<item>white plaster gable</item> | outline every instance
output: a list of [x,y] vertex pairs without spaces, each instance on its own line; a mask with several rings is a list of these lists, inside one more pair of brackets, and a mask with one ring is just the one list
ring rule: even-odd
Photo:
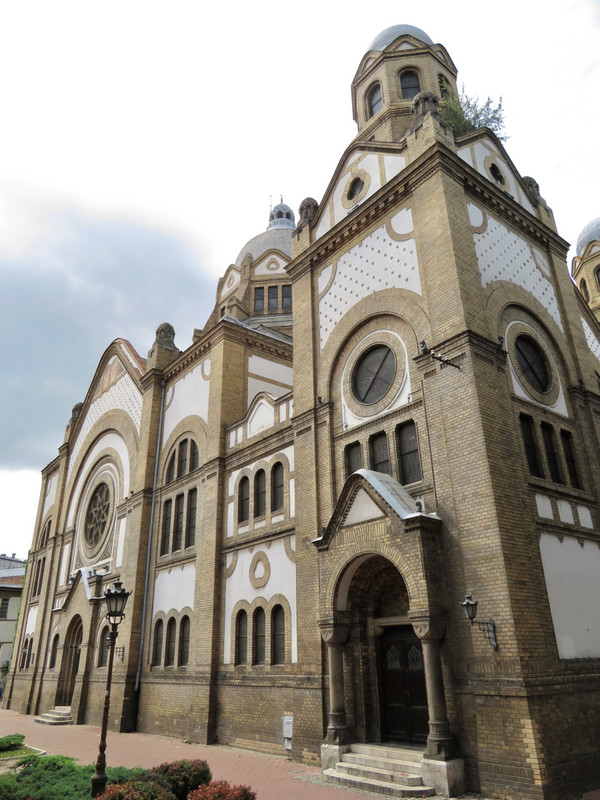
[[254,276],[261,276],[285,275],[285,266],[289,259],[285,259],[277,253],[273,252],[269,252],[261,257],[254,268]]
[[160,612],[167,614],[171,611],[180,612],[185,608],[194,609],[194,595],[196,572],[195,566],[192,562],[160,570],[157,574],[154,586],[153,617]]
[[50,508],[51,508],[55,501],[58,481],[58,470],[47,479],[46,488],[42,513],[42,519]]
[[263,396],[257,400],[255,405],[252,409],[247,424],[247,437],[249,438],[271,427],[275,424],[274,404],[272,398]]
[[195,415],[200,416],[206,423],[208,416],[210,377],[210,358],[207,357],[174,383],[167,389],[165,401],[165,410],[163,424],[163,444],[167,441],[177,424],[188,416]]
[[345,518],[343,525],[348,526],[374,519],[384,516],[384,512],[371,498],[364,489],[361,488],[353,499]]
[[[337,180],[322,202],[320,212],[321,218],[316,226],[315,239],[317,239],[346,217],[352,211],[403,170],[406,164],[404,156],[396,153],[375,153],[367,151],[355,151],[348,156],[339,171]],[[351,201],[347,199],[348,189],[356,176],[364,182],[364,190]]]
[[239,268],[234,265],[231,265],[226,272],[223,281],[221,291],[219,298],[219,303],[223,300],[230,294],[231,294],[240,283],[241,279],[241,273]]
[[507,281],[519,286],[531,294],[548,312],[563,332],[563,326],[557,300],[553,285],[549,277],[550,271],[546,256],[539,249],[531,247],[526,240],[516,234],[499,221],[471,202],[467,208],[474,231],[473,235],[482,282],[484,288],[496,281]]
[[318,284],[320,292],[319,307],[320,342],[322,350],[333,330],[347,312],[367,296],[388,288],[404,289],[422,295],[416,245],[413,235],[412,213],[409,207],[399,211],[385,223],[337,259],[336,263],[327,265],[318,277]]

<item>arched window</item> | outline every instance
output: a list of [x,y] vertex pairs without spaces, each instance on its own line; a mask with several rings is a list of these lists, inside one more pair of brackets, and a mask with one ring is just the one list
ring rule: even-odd
[[400,78],[402,97],[405,99],[413,99],[420,91],[420,84],[418,74],[413,70],[407,70],[401,74]]
[[281,664],[285,663],[285,613],[282,605],[276,605],[273,609],[271,619],[271,660],[273,664]]
[[380,84],[376,82],[369,90],[367,94],[367,109],[369,118],[378,113],[382,107],[382,93]]
[[283,509],[284,505],[284,470],[282,462],[277,462],[273,467],[271,473],[271,511],[274,512]]
[[51,518],[46,523],[43,529],[40,539],[40,547],[45,547],[49,541],[51,526]]
[[28,664],[28,657],[30,640],[27,636],[24,641],[21,658],[20,666],[20,670],[24,670]]
[[176,628],[176,623],[173,617],[168,620],[166,632],[165,657],[165,666],[173,666],[175,662],[175,650]]
[[179,478],[183,476],[187,473],[188,457],[188,440],[186,439],[179,443],[178,452],[178,460],[177,477]]
[[199,465],[199,453],[198,448],[196,444],[193,440],[190,440],[190,461],[189,468],[191,472],[197,469]]
[[253,618],[253,664],[259,665],[265,663],[265,613],[263,608],[260,607],[255,610]]
[[600,290],[600,267],[596,269],[595,274],[596,281],[598,289]]
[[175,515],[172,542],[172,551],[174,552],[181,549],[182,543],[184,520],[184,494],[179,494],[175,500]]
[[197,513],[197,489],[193,489],[188,493],[186,527],[185,546],[186,548],[194,546],[195,542],[196,519]]
[[254,482],[254,517],[259,517],[265,515],[266,511],[266,478],[265,471],[261,469],[256,474]]
[[160,666],[162,662],[163,632],[163,622],[159,619],[155,624],[153,648],[152,662],[152,666]]
[[49,669],[54,669],[56,665],[57,658],[57,654],[59,642],[59,636],[60,635],[56,634],[53,639],[51,649],[49,664]]
[[165,502],[163,510],[163,519],[161,540],[160,549],[160,555],[163,555],[169,552],[172,511],[172,501],[170,499]]
[[166,483],[171,483],[175,478],[176,455],[174,452],[169,461],[167,470]]
[[582,279],[580,284],[580,288],[583,295],[587,303],[588,302],[590,301],[590,296],[586,281]]
[[249,518],[249,507],[250,489],[249,478],[245,475],[240,482],[238,492],[238,523],[246,522]]
[[109,627],[105,625],[101,632],[99,644],[99,650],[97,667],[103,667],[107,666],[110,641],[109,632]]
[[180,626],[179,639],[178,666],[184,666],[188,664],[189,656],[190,634],[190,621],[188,616],[184,616],[181,621]]
[[240,610],[236,616],[235,639],[235,664],[241,665],[247,663],[247,628],[248,624],[246,611]]
[[421,480],[421,472],[417,434],[415,423],[410,421],[397,427],[397,443],[399,474],[400,483],[407,484]]

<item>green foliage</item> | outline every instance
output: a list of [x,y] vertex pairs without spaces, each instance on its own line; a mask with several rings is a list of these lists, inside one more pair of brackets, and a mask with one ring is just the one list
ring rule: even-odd
[[233,786],[226,781],[213,781],[204,786],[201,786],[188,795],[188,800],[256,800],[256,793],[247,786]]
[[490,97],[481,105],[478,100],[467,95],[463,84],[459,95],[446,84],[446,92],[440,104],[440,111],[444,119],[457,137],[484,127],[491,129],[501,141],[506,141],[507,137],[504,128],[504,113],[501,97],[496,106]]
[[20,749],[24,741],[25,737],[23,734],[12,734],[0,738],[0,753],[13,750]]
[[179,800],[185,800],[191,791],[204,784],[208,784],[212,777],[211,772],[206,762],[199,759],[193,760],[181,760],[174,762],[162,764],[152,770],[155,773],[164,775],[168,780],[170,784],[171,790]]
[[175,795],[156,781],[138,779],[119,784],[114,784],[108,787],[100,796],[100,800],[174,800]]

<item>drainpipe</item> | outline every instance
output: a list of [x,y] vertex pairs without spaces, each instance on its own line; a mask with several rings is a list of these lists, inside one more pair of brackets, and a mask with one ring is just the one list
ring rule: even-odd
[[148,542],[144,588],[140,645],[137,670],[135,682],[134,691],[138,693],[140,684],[145,636],[145,628],[147,612],[147,602],[149,585],[150,569],[150,565],[152,553],[152,544],[156,499],[156,492],[158,477],[158,471],[162,432],[164,409],[165,388],[166,383],[163,379],[160,384],[161,388],[160,414],[156,448],[152,495]]

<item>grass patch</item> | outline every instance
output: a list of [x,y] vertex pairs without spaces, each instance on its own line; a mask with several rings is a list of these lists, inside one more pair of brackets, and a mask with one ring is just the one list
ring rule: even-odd
[[0,752],[0,762],[7,759],[20,758],[31,755],[34,756],[39,755],[35,749],[25,746],[11,751]]

